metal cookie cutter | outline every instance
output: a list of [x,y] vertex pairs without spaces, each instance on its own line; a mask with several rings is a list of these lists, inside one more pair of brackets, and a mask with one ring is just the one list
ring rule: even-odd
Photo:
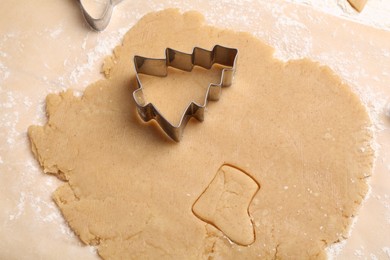
[[85,19],[91,28],[97,31],[101,31],[105,29],[108,25],[110,21],[114,7],[118,4],[124,0],[108,0],[107,4],[103,13],[101,17],[99,18],[94,18],[87,12],[82,3],[82,0],[76,0],[78,1]]
[[[134,62],[136,74],[136,79],[138,87],[133,93],[133,97],[135,101],[138,112],[141,118],[146,122],[154,119],[171,139],[177,142],[181,140],[184,129],[190,118],[193,117],[200,121],[204,121],[204,111],[208,100],[217,101],[220,97],[222,91],[221,87],[226,87],[231,85],[233,79],[238,51],[237,49],[217,45],[210,51],[197,47],[194,48],[192,54],[184,53],[173,49],[167,48],[165,52],[167,58],[161,59],[146,58],[139,56],[134,56]],[[219,64],[225,67],[222,71],[220,83],[218,84],[210,83],[204,100],[202,104],[197,104],[195,101],[190,103],[183,114],[177,126],[171,124],[157,109],[152,103],[146,103],[143,94],[143,88],[140,79],[139,74],[149,75],[163,77],[167,76],[168,66],[181,70],[191,72],[194,66],[199,66],[206,69],[210,69],[215,64]]]

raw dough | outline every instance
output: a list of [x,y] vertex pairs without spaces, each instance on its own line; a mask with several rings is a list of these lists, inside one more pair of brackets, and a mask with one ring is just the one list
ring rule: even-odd
[[361,12],[365,6],[367,2],[367,0],[348,0],[348,1],[351,5],[354,8],[359,12]]
[[[176,10],[166,10],[144,16],[126,35],[122,46],[115,48],[113,56],[105,67],[107,78],[89,86],[81,98],[73,96],[71,91],[47,97],[48,123],[44,126],[33,126],[28,129],[34,154],[47,173],[51,173],[66,181],[55,193],[54,198],[70,226],[84,243],[97,245],[99,254],[106,259],[155,258],[195,259],[213,257],[228,259],[279,258],[325,258],[325,246],[346,238],[350,223],[367,191],[366,177],[371,174],[373,157],[369,117],[359,99],[329,68],[308,60],[298,60],[284,63],[273,58],[273,49],[250,35],[206,26],[201,15],[194,12],[180,13]],[[204,122],[190,121],[181,142],[177,144],[165,137],[154,123],[144,125],[137,116],[131,95],[135,85],[132,58],[135,54],[151,57],[164,57],[164,48],[169,47],[188,52],[195,46],[210,49],[216,44],[239,48],[237,70],[233,85],[224,89],[220,101],[209,103]],[[249,246],[243,246],[230,242],[222,232],[193,215],[192,208],[197,199],[212,181],[219,168],[227,163],[241,169],[250,175],[261,186],[247,209],[255,228],[255,242]],[[184,81],[186,87],[162,93],[160,98],[178,99],[194,82]],[[181,104],[169,103],[165,111],[179,111]],[[173,72],[166,78],[174,81],[177,73]],[[202,78],[206,72],[199,70],[194,73]],[[199,91],[196,99],[205,94]]]

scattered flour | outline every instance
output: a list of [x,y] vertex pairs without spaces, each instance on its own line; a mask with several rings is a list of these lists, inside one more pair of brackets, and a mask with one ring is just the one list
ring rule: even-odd
[[336,256],[339,255],[345,246],[346,242],[346,240],[341,240],[343,241],[333,244],[326,249],[326,250],[329,260],[333,260],[336,259]]
[[386,255],[390,260],[390,247],[383,247],[382,250]]
[[386,107],[385,112],[386,116],[390,119],[390,103],[388,103]]
[[[8,68],[0,61],[0,83],[8,79],[10,75],[10,72]],[[3,55],[6,55],[4,52]]]
[[[66,62],[66,68],[72,68],[69,74],[64,75],[64,78],[70,79],[65,85],[72,85],[79,84],[79,79],[87,73],[92,71],[92,69],[96,67],[97,61],[101,61],[103,57],[113,54],[112,53],[113,48],[119,44],[125,33],[129,28],[125,27],[116,31],[109,32],[109,34],[104,36],[98,35],[96,42],[93,43],[95,47],[87,50],[87,49],[87,46],[89,38],[89,32],[85,37],[81,46],[82,49],[86,51],[87,62],[83,64],[75,64],[72,62]],[[86,84],[86,82],[83,83]]]
[[312,6],[317,9],[335,16],[341,17],[360,23],[368,25],[374,26],[381,29],[390,30],[390,21],[389,17],[390,11],[390,1],[384,0],[368,0],[366,6],[360,14],[354,9],[351,6],[346,0],[320,0],[322,1],[314,0],[285,0],[289,2],[303,4]]
[[54,39],[58,38],[63,31],[63,30],[61,27],[54,30],[50,31],[49,32],[50,36]]

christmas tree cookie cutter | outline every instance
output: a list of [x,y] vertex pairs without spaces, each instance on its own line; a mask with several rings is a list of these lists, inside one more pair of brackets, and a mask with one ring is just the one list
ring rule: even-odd
[[[211,51],[197,47],[194,48],[191,54],[185,53],[169,48],[165,50],[166,59],[159,59],[149,58],[138,56],[134,56],[134,63],[136,74],[137,89],[133,93],[133,97],[135,101],[138,113],[143,120],[147,122],[153,119],[157,122],[165,133],[172,139],[177,142],[181,140],[185,126],[191,117],[193,117],[200,121],[204,121],[204,111],[208,100],[215,101],[219,100],[222,91],[222,87],[227,87],[231,85],[233,80],[238,52],[236,48],[230,48],[219,45],[215,45]],[[191,72],[195,65],[209,70],[214,64],[218,64],[224,66],[222,70],[221,79],[218,84],[212,83],[209,84],[205,97],[202,104],[192,102],[188,105],[179,122],[178,125],[172,125],[158,110],[153,104],[145,101],[143,93],[143,89],[139,74],[163,77],[167,76],[168,67],[172,67],[184,71]]]

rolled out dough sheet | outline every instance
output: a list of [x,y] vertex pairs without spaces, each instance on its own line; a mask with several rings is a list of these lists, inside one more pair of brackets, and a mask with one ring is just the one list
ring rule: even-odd
[[[122,45],[116,48],[104,67],[107,78],[88,86],[81,97],[75,97],[71,91],[48,95],[46,103],[48,121],[45,126],[31,126],[28,131],[34,155],[39,161],[45,172],[55,175],[66,182],[54,192],[54,199],[69,225],[84,243],[97,246],[99,255],[106,259],[160,258],[173,259],[206,259],[213,257],[227,259],[252,258],[325,258],[326,247],[347,237],[351,221],[367,191],[366,178],[371,175],[373,159],[371,123],[365,108],[357,96],[327,67],[309,60],[298,60],[285,63],[273,58],[273,49],[247,33],[239,33],[207,26],[199,13],[189,12],[182,14],[176,9],[147,14],[125,36]],[[141,124],[131,97],[135,76],[131,58],[135,55],[159,58],[167,47],[190,53],[194,46],[210,49],[217,44],[239,48],[239,57],[233,86],[224,90],[220,102],[209,104],[205,122],[201,123],[190,121],[180,145],[164,137],[155,124]],[[205,94],[204,88],[191,95],[184,95],[191,86],[208,86],[207,82],[218,82],[221,71],[195,70],[189,73],[171,70],[164,80],[144,80],[144,89],[164,88],[164,92],[149,90],[146,99],[156,104],[161,113],[180,116],[191,99],[201,103]],[[225,163],[242,170],[227,170]],[[170,100],[165,106],[157,100]],[[218,169],[223,170],[223,177],[219,178]],[[213,178],[220,181],[223,185],[214,184]]]
[[[182,1],[150,1],[147,5],[126,0],[116,10],[108,30],[98,34],[89,31],[88,27],[80,25],[83,21],[76,3],[60,1],[49,1],[39,5],[24,2],[4,1],[2,5],[0,28],[2,35],[0,39],[0,94],[1,104],[0,139],[3,144],[0,148],[0,169],[1,195],[0,234],[0,258],[13,259],[29,259],[33,258],[50,259],[97,259],[89,247],[83,246],[68,227],[51,199],[52,192],[62,183],[50,176],[42,174],[29,150],[26,130],[32,121],[36,124],[44,124],[43,99],[49,93],[56,93],[69,87],[82,91],[87,84],[99,78],[98,73],[103,57],[111,52],[114,46],[120,43],[123,34],[145,13],[166,7],[176,6],[183,10],[196,9],[205,14],[207,22],[219,26],[250,32],[276,48],[276,56],[284,59],[302,57],[308,57],[329,65],[345,80],[367,105],[373,122],[378,144],[376,151],[378,156],[374,174],[370,181],[372,189],[371,195],[363,205],[354,228],[343,249],[335,247],[331,254],[340,252],[339,259],[378,257],[379,259],[386,258],[390,248],[388,231],[389,221],[389,160],[385,155],[389,148],[389,121],[382,117],[389,91],[388,87],[390,66],[388,57],[390,36],[389,32],[361,25],[315,11],[308,7],[290,4],[280,1],[259,1],[248,6],[231,3],[213,5],[205,1],[183,5]],[[37,19],[31,20],[25,19],[25,13],[34,14]],[[223,16],[217,15],[222,10],[232,10]],[[208,228],[208,234],[215,234],[216,229]],[[211,178],[204,182],[204,188],[210,184]],[[210,109],[222,105],[216,102]],[[218,169],[209,174],[215,177]],[[368,5],[363,16],[369,11]]]

